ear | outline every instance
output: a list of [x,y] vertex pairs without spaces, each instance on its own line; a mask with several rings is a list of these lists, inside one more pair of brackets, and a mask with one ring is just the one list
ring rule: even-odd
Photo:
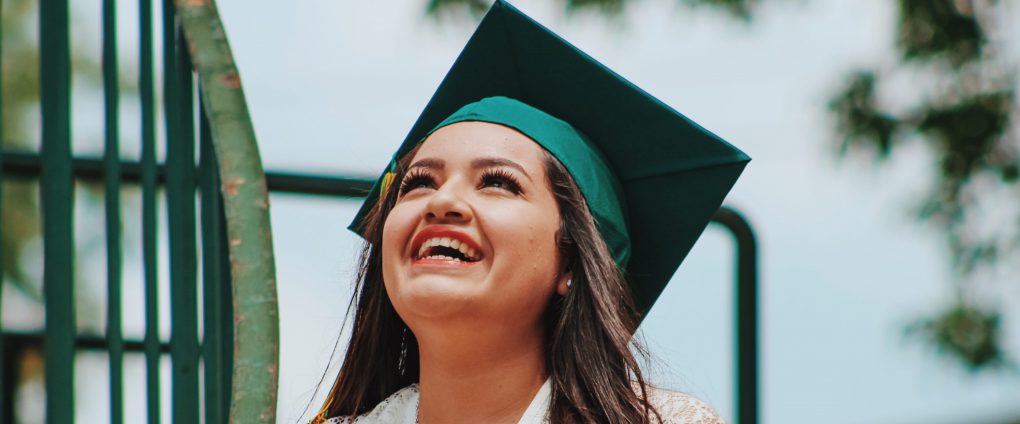
[[565,296],[568,292],[571,285],[572,273],[566,272],[559,276],[557,283],[557,293],[561,296]]

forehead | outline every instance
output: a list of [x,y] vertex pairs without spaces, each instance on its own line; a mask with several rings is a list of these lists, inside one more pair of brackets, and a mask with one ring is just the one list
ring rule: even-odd
[[545,150],[533,140],[513,129],[502,125],[485,122],[466,121],[452,124],[437,130],[426,139],[418,150],[414,158],[438,158],[453,162],[479,157],[493,157],[509,159],[517,162],[531,172],[540,172],[544,169]]

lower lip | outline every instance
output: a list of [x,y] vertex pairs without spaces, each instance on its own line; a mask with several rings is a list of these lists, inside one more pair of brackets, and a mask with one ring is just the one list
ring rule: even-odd
[[458,261],[442,259],[424,259],[412,259],[412,265],[434,266],[447,267],[466,267],[471,266],[477,263],[477,261],[473,262],[463,261]]

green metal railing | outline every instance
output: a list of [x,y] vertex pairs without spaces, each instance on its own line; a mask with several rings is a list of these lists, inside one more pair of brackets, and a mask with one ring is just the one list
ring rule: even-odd
[[[106,336],[109,348],[110,411],[123,411],[123,371],[124,343],[122,331],[121,297],[122,265],[121,218],[120,145],[119,122],[119,71],[117,55],[116,6],[114,0],[104,0],[102,6],[102,64],[103,74],[105,131],[104,152],[105,219],[107,271],[107,311]],[[111,424],[121,424],[124,420],[120,413],[111,414]]]
[[230,393],[230,422],[275,422],[278,375],[279,327],[275,271],[269,215],[269,195],[254,132],[239,76],[224,29],[212,0],[177,0],[177,9],[188,43],[186,51],[195,54],[195,67],[201,83],[202,103],[207,112],[202,115],[207,119],[221,182],[230,264],[234,310],[233,344],[236,355],[231,375],[232,389]]
[[42,159],[40,193],[43,230],[43,290],[46,329],[44,336],[45,383],[47,400],[46,415],[48,423],[73,422],[74,406],[74,345],[76,329],[74,300],[73,203],[74,192],[71,164],[71,127],[70,123],[71,73],[68,7],[59,0],[41,0],[40,5],[40,43]]
[[[166,162],[160,166],[156,160],[156,114],[152,0],[139,0],[139,84],[141,161],[131,164],[120,159],[120,103],[116,0],[102,1],[102,71],[104,110],[104,158],[84,162],[71,156],[71,65],[69,0],[41,0],[38,7],[41,128],[41,154],[3,153],[0,158],[0,181],[24,178],[39,180],[42,219],[44,330],[40,333],[2,332],[0,422],[15,421],[13,399],[19,359],[30,350],[42,350],[45,376],[45,411],[47,423],[72,423],[75,415],[75,355],[78,350],[106,350],[109,361],[111,423],[124,423],[124,357],[136,354],[145,356],[147,422],[160,423],[161,400],[160,359],[168,354],[171,362],[171,410],[174,423],[197,423],[204,408],[204,422],[274,422],[278,341],[278,325],[266,186],[240,83],[214,4],[210,1],[162,1],[163,108],[166,134]],[[75,321],[74,178],[100,178],[104,187],[106,255],[106,327],[104,337],[80,335]],[[121,313],[123,274],[121,189],[125,181],[142,185],[141,219],[145,323],[144,340],[124,340]],[[159,307],[157,201],[160,189],[165,193],[169,235],[171,340],[159,339]],[[202,336],[199,340],[198,264],[199,224],[202,244]],[[201,106],[197,126],[194,111],[198,102]],[[192,53],[203,60],[193,65]],[[200,157],[195,164],[196,138]]]
[[[120,104],[115,0],[102,1],[102,58],[105,131],[103,158],[75,158],[72,153],[68,0],[41,0],[39,18],[42,137],[41,153],[0,151],[0,181],[39,181],[43,223],[45,328],[41,333],[0,331],[0,423],[14,422],[14,383],[19,380],[17,362],[27,351],[43,351],[45,371],[46,419],[48,423],[74,423],[75,353],[85,351],[108,353],[111,423],[124,423],[124,360],[131,355],[144,355],[147,423],[161,422],[161,358],[170,357],[170,412],[174,423],[275,422],[276,364],[278,333],[271,251],[266,191],[359,198],[367,194],[372,182],[366,179],[262,171],[239,79],[212,0],[163,1],[160,5],[162,23],[163,105],[166,136],[166,161],[156,162],[157,118],[153,9],[152,0],[138,0],[140,33],[138,96],[141,110],[139,161],[121,159]],[[105,219],[107,320],[104,336],[78,334],[74,301],[74,181],[103,183]],[[757,254],[752,229],[737,211],[723,207],[712,220],[732,232],[737,244],[736,346],[735,350],[737,423],[758,423],[759,384]],[[126,340],[122,332],[123,244],[121,192],[125,186],[141,187],[142,275],[138,276],[144,290],[144,338]],[[170,340],[159,339],[158,200],[161,191],[165,195],[169,242]]]

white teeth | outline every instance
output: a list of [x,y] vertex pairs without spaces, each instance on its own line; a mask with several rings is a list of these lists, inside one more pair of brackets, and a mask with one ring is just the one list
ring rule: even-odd
[[[443,246],[458,250],[467,258],[473,260],[478,260],[477,251],[469,246],[466,242],[448,237],[434,237],[423,242],[416,256],[422,258],[427,252],[431,248],[435,246]],[[457,260],[457,259],[442,255],[431,255],[425,259],[438,259]]]
[[437,260],[460,261],[462,260],[455,258],[443,255],[434,255],[425,258],[423,259]]

